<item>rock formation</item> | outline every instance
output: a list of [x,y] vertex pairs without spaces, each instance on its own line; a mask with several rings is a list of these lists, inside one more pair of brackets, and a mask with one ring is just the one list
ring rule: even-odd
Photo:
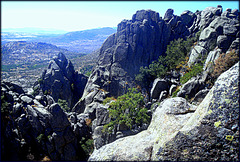
[[50,61],[50,62],[47,69],[42,74],[41,78],[35,83],[34,88],[34,89],[38,91],[36,93],[46,94],[50,94],[56,102],[60,99],[65,100],[67,101],[70,108],[74,106],[76,103],[81,97],[83,93],[83,91],[87,81],[87,77],[74,70],[74,68],[70,60],[67,59],[64,54],[60,53],[59,53],[57,57],[54,57],[54,59]]
[[[237,45],[239,32],[239,22],[237,18],[239,12],[233,11],[231,18],[223,15],[221,6],[216,7],[209,7],[202,11],[193,12],[186,10],[179,16],[173,14],[174,10],[168,9],[163,20],[158,13],[150,10],[144,10],[138,11],[133,15],[132,20],[123,20],[118,26],[117,32],[109,37],[104,43],[101,48],[97,65],[90,76],[83,95],[82,99],[74,106],[73,111],[80,113],[91,114],[91,119],[98,123],[96,117],[96,113],[102,102],[106,97],[111,96],[116,97],[125,93],[128,88],[136,86],[134,80],[134,76],[138,73],[140,66],[146,66],[165,52],[167,44],[172,40],[194,36],[199,30],[201,33],[198,42],[194,46],[189,54],[189,59],[188,63],[190,67],[207,57],[204,69],[203,75],[193,78],[183,85],[178,94],[179,97],[183,97],[196,98],[194,102],[199,104],[207,93],[203,92],[209,90],[205,82],[209,74],[209,61],[215,61],[220,53],[228,51],[232,49],[239,50]],[[180,83],[173,78],[168,78],[162,87],[153,87],[150,98],[153,101],[162,101],[169,94],[171,94],[170,87],[176,87]],[[107,137],[102,134],[97,136],[104,141]],[[113,140],[108,140],[100,143],[108,143]],[[226,27],[232,24],[231,30]],[[92,131],[96,133],[100,131],[94,131],[95,126]]]
[[100,50],[97,66],[93,71],[89,78],[87,85],[86,85],[82,99],[74,106],[73,111],[80,113],[83,112],[88,114],[88,110],[96,108],[96,102],[101,101],[107,96],[114,96],[116,97],[125,93],[127,89],[135,86],[134,77],[138,73],[141,66],[148,66],[152,61],[156,60],[159,56],[164,54],[166,47],[170,40],[176,39],[182,37],[189,36],[190,34],[188,26],[190,26],[194,18],[193,13],[187,11],[183,13],[181,17],[173,15],[173,10],[166,11],[167,18],[162,19],[157,12],[150,10],[140,10],[133,15],[132,20],[124,20],[118,24],[118,28],[117,32],[109,37],[103,44]]
[[[168,9],[163,19],[157,12],[150,10],[138,10],[131,20],[124,20],[118,24],[117,32],[107,38],[100,49],[97,64],[88,79],[74,70],[72,63],[61,53],[50,62],[48,69],[44,71],[41,78],[34,85],[34,95],[25,94],[21,87],[4,81],[1,87],[2,116],[1,121],[2,131],[2,154],[7,159],[16,160],[20,159],[29,160],[39,160],[43,155],[47,155],[53,160],[86,160],[86,156],[81,145],[82,140],[94,139],[94,151],[88,160],[93,161],[100,160],[143,161],[148,160],[165,161],[188,161],[192,160],[199,161],[230,161],[239,160],[238,154],[239,150],[239,105],[238,101],[239,62],[220,75],[212,86],[208,83],[212,68],[218,58],[225,56],[234,50],[239,53],[239,11],[228,9],[223,12],[221,7],[209,7],[202,11],[193,12],[186,10],[180,16],[174,15],[174,9]],[[202,72],[188,80],[185,84],[180,84],[179,79],[183,73],[171,70],[165,78],[157,78],[148,90],[141,89],[145,99],[147,111],[152,118],[150,125],[146,125],[130,130],[119,123],[112,133],[103,132],[103,126],[111,121],[109,114],[109,104],[103,105],[105,97],[117,97],[127,92],[128,88],[136,87],[135,77],[141,66],[147,66],[161,55],[165,55],[166,48],[170,41],[180,38],[186,39],[195,35],[200,30],[200,38],[193,46],[189,54],[189,59],[186,64],[191,67],[204,60]],[[66,100],[72,109],[68,114],[56,103],[58,99]],[[173,97],[174,92],[178,97]],[[37,152],[42,155],[34,154]]]
[[[2,112],[1,117],[1,130],[2,134],[1,139],[2,144],[1,148],[3,160],[40,160],[44,154],[48,156],[53,160],[86,160],[86,157],[79,143],[82,137],[90,136],[89,133],[90,132],[85,120],[88,117],[76,116],[72,113],[66,114],[57,103],[55,103],[52,97],[48,95],[36,96],[36,97],[24,93],[20,87],[14,84],[7,82],[1,82],[1,89],[2,92],[1,97],[1,108]],[[76,120],[73,120],[74,116]]]
[[[239,41],[239,20],[237,19],[238,13],[239,12],[234,12],[231,17],[227,16],[221,12],[221,8],[207,7],[209,8],[204,9],[201,14],[201,19],[199,23],[199,27],[202,31],[200,36],[199,41],[194,47],[190,53],[190,57],[188,63],[190,65],[197,63],[198,61],[204,57],[209,56],[213,62],[218,58],[220,53],[225,53],[229,50],[232,43],[233,42]],[[211,55],[207,54],[211,51]],[[237,48],[239,49],[239,45]],[[223,12],[227,12],[228,14],[228,11]]]
[[234,161],[238,159],[239,145],[239,128],[238,124],[239,118],[239,104],[237,100],[239,97],[238,91],[239,73],[239,63],[238,63],[220,76],[213,87],[198,107],[190,104],[184,99],[179,97],[167,99],[159,105],[153,115],[151,123],[147,130],[136,135],[123,138],[112,143],[108,144],[93,152],[88,161],[107,161],[111,160],[116,161],[151,161],[155,160],[160,161],[166,160],[175,161],[179,160],[184,161],[194,160],[195,161],[203,160],[220,161]]

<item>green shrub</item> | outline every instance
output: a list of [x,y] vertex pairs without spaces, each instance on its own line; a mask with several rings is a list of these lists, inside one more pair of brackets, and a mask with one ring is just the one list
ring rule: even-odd
[[44,139],[45,141],[45,135],[44,134],[40,134],[36,139],[37,139],[38,143],[41,143]]
[[177,90],[173,92],[172,97],[176,97],[178,92],[181,90],[179,89],[177,89]]
[[127,126],[130,129],[132,129],[132,125],[135,124],[140,125],[143,123],[149,123],[150,121],[149,122],[150,117],[147,114],[147,110],[144,106],[144,102],[143,100],[144,98],[141,93],[137,93],[137,90],[134,88],[130,89],[129,88],[127,93],[117,98],[116,102],[114,102],[110,103],[110,107],[108,108],[109,112],[109,116],[111,117],[111,122],[105,125],[103,131],[109,130],[107,131],[112,132],[115,127],[119,124],[123,124]]
[[39,81],[38,82],[39,84],[43,84],[43,79],[41,78],[37,80]]
[[74,83],[72,83],[71,86],[71,90],[74,91]]
[[114,100],[115,101],[117,100],[113,97],[107,97],[105,100],[104,98],[103,105],[105,105],[111,101]]
[[180,83],[183,84],[187,82],[187,81],[193,77],[197,76],[199,74],[203,71],[203,65],[199,64],[195,64],[197,65],[192,66],[191,70],[183,75],[180,79]]
[[94,149],[94,141],[95,140],[91,139],[86,140],[85,137],[81,137],[83,138],[81,139],[80,144],[86,155],[90,156],[92,153]]
[[4,115],[2,114],[7,115],[9,114],[9,110],[8,106],[10,105],[6,100],[5,96],[3,95],[1,95],[1,115]]
[[48,91],[46,89],[44,92],[44,95],[48,95]]
[[58,103],[61,108],[66,112],[69,112],[70,111],[70,107],[69,109],[68,104],[66,100],[58,99]]
[[164,63],[165,62],[165,58],[162,56],[161,55],[158,59],[158,61],[154,61],[147,67],[140,67],[139,74],[137,74],[134,79],[142,85],[140,86],[147,87],[149,86],[151,82],[153,82],[155,78],[159,77],[160,78],[165,76],[167,72],[167,70]]
[[88,71],[84,74],[89,77],[91,75],[91,71]]

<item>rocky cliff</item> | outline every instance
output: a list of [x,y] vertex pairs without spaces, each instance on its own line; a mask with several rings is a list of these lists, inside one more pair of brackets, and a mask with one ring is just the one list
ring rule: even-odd
[[41,94],[34,97],[33,95],[25,94],[20,86],[7,82],[1,82],[1,142],[2,143],[1,148],[2,160],[42,160],[45,156],[52,160],[86,160],[85,153],[79,143],[83,138],[90,138],[90,129],[86,124],[87,116],[76,115],[75,113],[66,113],[54,100],[50,95],[45,95]]
[[[239,30],[238,11],[229,9],[223,12],[221,6],[216,7],[209,7],[202,11],[198,11],[194,13],[188,10],[183,12],[180,16],[174,15],[174,9],[168,9],[162,19],[157,12],[149,10],[144,10],[138,11],[133,16],[131,20],[123,20],[118,26],[117,32],[109,37],[104,43],[101,48],[97,65],[90,76],[84,91],[83,96],[79,102],[74,106],[73,111],[80,113],[91,114],[91,119],[98,123],[98,119],[102,119],[97,114],[100,107],[105,107],[101,104],[106,97],[112,96],[116,97],[125,93],[129,87],[137,87],[134,77],[138,73],[141,66],[147,66],[161,55],[165,55],[166,48],[170,41],[180,38],[186,39],[195,35],[200,30],[200,37],[193,46],[189,54],[188,66],[190,67],[206,59],[203,72],[183,85],[179,83],[173,75],[168,80],[162,79],[156,84],[153,83],[153,88],[151,91],[150,98],[154,99],[150,106],[155,100],[161,101],[176,90],[177,87],[181,87],[176,96],[194,98],[198,104],[205,97],[211,87],[207,82],[212,71],[211,70],[215,60],[223,53],[229,53],[234,49],[238,54],[239,48]],[[102,141],[98,148],[103,145],[112,141],[110,137],[106,138],[102,133],[98,134],[98,129],[102,129],[102,124],[98,124],[93,130],[96,134],[95,146],[99,144],[98,140]],[[174,76],[181,76],[183,73]],[[107,111],[103,114],[107,115]],[[150,100],[146,99],[147,103]],[[115,131],[115,138],[117,135]]]
[[[103,44],[100,50],[99,57],[96,68],[92,72],[86,85],[82,99],[79,103],[75,105],[73,111],[80,113],[85,109],[86,114],[90,108],[88,107],[93,107],[94,102],[101,102],[107,96],[112,96],[116,97],[125,93],[126,93],[127,89],[136,86],[134,79],[135,75],[138,73],[141,66],[148,66],[152,61],[157,60],[160,55],[163,55],[170,40],[182,37],[190,36],[190,27],[192,24],[195,17],[193,13],[189,11],[184,12],[180,17],[173,14],[173,9],[168,9],[163,20],[156,11],[148,10],[142,10],[138,11],[133,15],[132,20],[124,20],[120,23],[118,25],[117,33],[110,36],[107,39]],[[100,93],[102,97],[99,97]]]
[[238,161],[239,143],[239,127],[238,123],[239,119],[239,105],[238,100],[239,96],[238,92],[239,74],[239,63],[238,63],[219,77],[214,86],[209,92],[199,106],[192,105],[182,98],[171,98],[166,100],[159,105],[153,115],[151,123],[147,130],[136,135],[123,138],[112,143],[108,144],[93,152],[88,161],[149,161],[155,160],[160,161],[170,160],[171,161],[200,161]]

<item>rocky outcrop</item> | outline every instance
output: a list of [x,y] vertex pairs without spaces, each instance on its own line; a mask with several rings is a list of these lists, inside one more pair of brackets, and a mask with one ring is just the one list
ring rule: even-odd
[[99,160],[104,161],[111,160],[115,161],[150,160],[155,160],[159,161],[166,160],[174,161],[178,160],[185,161],[193,160],[200,161],[198,160],[238,161],[238,155],[239,149],[238,145],[239,141],[239,128],[238,124],[239,118],[239,104],[237,100],[239,96],[238,92],[239,70],[239,63],[238,63],[222,74],[217,80],[212,88],[199,106],[194,106],[190,104],[184,99],[180,97],[168,99],[161,103],[154,113],[151,123],[148,129],[136,135],[119,139],[112,143],[108,144],[93,152],[88,161],[94,161]]
[[[199,42],[193,47],[189,55],[189,59],[188,64],[190,66],[195,64],[199,62],[204,58],[211,55],[212,61],[216,60],[216,59],[219,55],[219,53],[225,53],[229,50],[234,49],[234,48],[229,46],[239,37],[239,19],[237,18],[238,14],[238,11],[234,11],[235,16],[227,16],[227,14],[222,13],[222,9],[220,6],[216,8],[214,7],[209,7],[202,11],[201,14],[201,18],[199,21],[199,27],[202,31],[199,38]],[[218,55],[214,54],[215,56],[213,59],[212,54],[212,53],[216,53],[217,51]],[[225,12],[227,13],[230,11],[226,10]]]
[[97,65],[90,76],[87,84],[84,91],[82,99],[74,106],[73,111],[80,113],[84,111],[84,113],[93,112],[99,102],[101,103],[107,96],[114,96],[116,97],[123,94],[127,92],[127,89],[135,86],[134,80],[135,74],[137,74],[139,70],[140,66],[145,66],[149,65],[152,61],[157,59],[159,55],[163,54],[165,50],[168,43],[168,39],[170,35],[170,27],[166,24],[164,20],[160,18],[158,13],[154,11],[148,10],[142,10],[137,12],[133,15],[132,20],[124,20],[120,23],[118,25],[117,33],[110,36],[103,44],[101,48]]
[[90,128],[86,125],[85,117],[78,116],[75,121],[72,118],[71,114],[67,114],[58,104],[54,102],[53,98],[49,95],[35,96],[30,95],[23,92],[22,88],[12,83],[6,82],[2,82],[1,85],[1,138],[2,145],[1,150],[3,160],[40,160],[43,156],[47,156],[52,160],[86,160],[86,157],[79,143],[82,137],[90,137]]
[[74,68],[70,60],[67,59],[64,54],[60,53],[59,52],[58,56],[53,58],[50,62],[47,69],[44,71],[41,77],[35,84],[33,89],[35,89],[35,94],[47,94],[51,95],[56,102],[60,99],[65,100],[68,102],[68,107],[72,108],[81,97],[83,93],[83,91],[87,81],[87,77],[74,70]]
[[[131,20],[124,20],[120,23],[118,25],[117,33],[110,36],[108,38],[103,44],[100,50],[97,66],[93,70],[90,76],[81,99],[73,108],[73,112],[80,113],[89,114],[90,118],[98,123],[98,119],[95,119],[99,108],[103,100],[107,97],[115,96],[115,98],[126,93],[128,89],[136,86],[135,79],[135,75],[138,73],[141,66],[148,66],[152,61],[157,60],[160,55],[163,55],[170,40],[176,39],[180,37],[190,36],[189,28],[193,22],[194,14],[188,10],[184,12],[181,17],[173,15],[173,10],[168,10],[164,19],[161,18],[157,12],[150,10],[140,10],[133,15]],[[96,133],[94,129],[103,129],[98,126],[93,129],[94,136],[95,144],[98,143],[96,147],[98,148],[104,144],[108,143],[117,137],[128,135],[133,133],[129,130],[126,134],[118,132],[118,136],[116,133],[110,137],[106,137],[102,134]],[[165,98],[166,98],[171,84],[167,85],[169,86],[163,88],[159,86],[155,87],[158,89],[163,89],[162,93],[153,89],[152,98],[160,101]],[[109,138],[110,140],[105,140]],[[163,85],[169,84],[167,83]]]
[[192,77],[189,81],[182,85],[181,89],[180,90],[177,94],[178,97],[190,98],[194,97],[197,93],[198,92],[202,89],[204,88],[204,80],[202,80],[202,77],[198,76],[196,77]]
[[[118,28],[117,32],[109,37],[104,43],[101,48],[97,65],[90,76],[87,85],[86,85],[82,99],[75,105],[73,111],[78,112],[78,113],[84,111],[86,113],[89,108],[89,104],[91,104],[97,100],[101,100],[107,96],[114,96],[116,97],[125,93],[129,87],[135,87],[134,78],[137,73],[138,73],[141,66],[147,66],[165,52],[166,47],[170,40],[190,35],[188,27],[192,24],[195,16],[191,11],[184,11],[181,17],[173,15],[173,10],[168,10],[163,20],[157,12],[149,10],[140,10],[133,15],[132,20],[124,20],[118,24]],[[99,92],[103,95],[99,98]]]
[[[134,77],[138,73],[140,66],[148,66],[151,62],[155,60],[166,51],[166,47],[169,41],[180,38],[184,38],[194,36],[198,30],[202,30],[198,41],[189,54],[189,58],[188,65],[191,66],[207,58],[204,68],[207,72],[188,82],[181,88],[178,96],[185,97],[194,98],[197,93],[206,87],[204,85],[210,69],[211,62],[217,59],[220,53],[229,50],[230,46],[236,46],[238,40],[236,39],[237,33],[235,29],[238,29],[238,21],[236,16],[229,17],[222,15],[222,7],[209,7],[202,11],[193,12],[186,10],[180,16],[174,15],[174,9],[168,9],[162,20],[157,12],[149,10],[142,10],[138,11],[133,15],[132,20],[124,20],[118,24],[118,28],[117,32],[108,38],[101,47],[98,60],[97,65],[90,76],[81,99],[73,108],[73,112],[89,114],[92,121],[96,118],[96,113],[102,102],[105,98],[113,96],[116,98],[120,95],[126,93],[128,88],[135,87]],[[177,81],[174,81],[170,78],[165,85],[159,86],[153,86],[151,95],[147,94],[154,102],[158,100],[160,102],[173,92],[170,86],[176,87],[181,84]],[[233,24],[232,30],[227,28],[228,24]],[[103,139],[103,136],[98,134],[96,137]],[[234,11],[234,14],[237,15],[238,12]],[[204,98],[205,93],[200,96]],[[99,143],[109,143],[105,141]],[[99,127],[93,127],[99,129]]]
[[[118,24],[118,28],[117,33],[113,34],[105,41],[100,50],[98,65],[93,72],[90,78],[86,87],[85,91],[89,92],[89,90],[96,86],[96,85],[111,93],[111,95],[116,96],[124,94],[126,87],[132,86],[131,83],[135,74],[138,73],[140,66],[145,66],[149,65],[152,61],[157,59],[159,55],[163,53],[168,43],[168,39],[170,34],[170,29],[164,20],[160,19],[159,14],[156,12],[149,10],[142,10],[137,12],[133,15],[132,20],[124,20]],[[101,80],[96,80],[95,78],[99,78]],[[125,84],[127,82],[129,86]]]

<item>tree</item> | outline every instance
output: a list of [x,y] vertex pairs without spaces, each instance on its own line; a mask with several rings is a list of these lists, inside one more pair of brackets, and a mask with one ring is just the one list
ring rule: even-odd
[[70,111],[70,107],[69,109],[68,104],[66,100],[58,99],[58,103],[59,105],[64,111],[69,112]]
[[104,127],[104,131],[108,130],[110,132],[119,124],[123,124],[127,126],[130,130],[134,124],[140,125],[144,123],[149,123],[150,121],[149,122],[150,117],[147,114],[147,110],[144,106],[144,102],[143,100],[144,98],[140,92],[138,94],[136,89],[134,88],[129,88],[127,93],[123,95],[118,97],[116,101],[110,103],[110,107],[108,108],[109,112],[109,116],[111,117],[111,122],[105,125]]

